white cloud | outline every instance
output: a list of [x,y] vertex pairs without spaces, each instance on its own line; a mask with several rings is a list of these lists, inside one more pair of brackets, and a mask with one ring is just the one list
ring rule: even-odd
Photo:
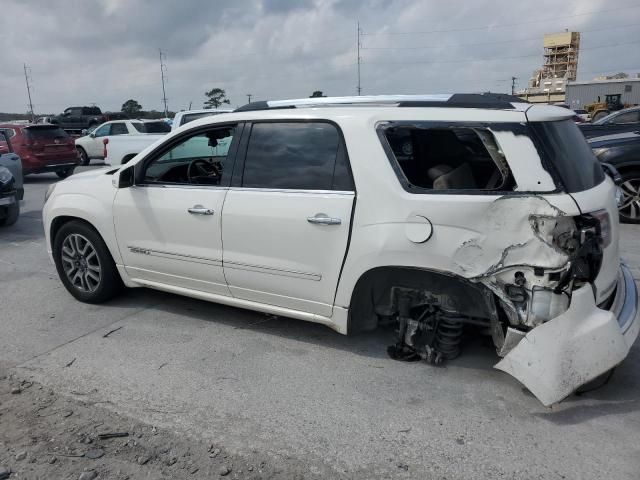
[[[510,76],[517,75],[522,86],[542,61],[542,33],[570,28],[583,31],[580,70],[588,79],[600,72],[640,69],[640,56],[637,44],[605,48],[592,47],[639,41],[640,8],[620,9],[630,4],[600,0],[516,2],[506,0],[455,2],[416,0],[263,0],[218,1],[126,0],[43,2],[32,0],[4,0],[0,22],[0,44],[4,45],[0,75],[0,111],[26,111],[26,95],[22,67],[24,61],[32,68],[36,112],[57,112],[68,106],[95,102],[105,109],[118,109],[127,98],[137,99],[145,108],[162,110],[158,47],[167,53],[169,108],[201,107],[205,90],[215,87],[225,88],[234,106],[244,104],[248,92],[256,99],[307,96],[318,89],[332,95],[356,94],[356,20],[360,21],[363,31],[362,93],[417,93],[494,90],[508,91]],[[409,32],[427,32],[437,30],[441,33],[402,34]]]

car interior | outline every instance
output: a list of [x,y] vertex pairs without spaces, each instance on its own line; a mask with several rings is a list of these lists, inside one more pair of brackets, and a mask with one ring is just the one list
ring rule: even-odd
[[413,126],[387,128],[385,134],[398,163],[410,185],[426,189],[441,190],[512,190],[514,186],[506,161],[493,136],[488,130],[473,128],[417,128]]

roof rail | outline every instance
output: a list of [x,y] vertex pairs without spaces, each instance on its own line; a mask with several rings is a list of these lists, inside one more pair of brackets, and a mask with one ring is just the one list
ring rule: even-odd
[[363,105],[394,105],[400,107],[446,107],[469,108],[514,109],[513,103],[528,103],[517,97],[504,94],[485,93],[483,94],[444,94],[422,95],[387,95],[328,97],[320,97],[296,99],[269,101],[261,101],[253,102],[237,108],[235,112],[307,107]]

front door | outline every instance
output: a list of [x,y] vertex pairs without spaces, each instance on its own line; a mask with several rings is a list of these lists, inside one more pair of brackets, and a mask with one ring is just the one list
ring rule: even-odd
[[163,149],[137,164],[136,185],[118,190],[114,203],[114,222],[119,248],[127,274],[134,280],[174,286],[222,295],[229,295],[222,268],[221,212],[229,182],[235,145],[233,141],[236,125],[216,128],[200,128],[182,136]]
[[109,136],[111,127],[111,123],[107,123],[100,126],[90,134],[90,141],[85,144],[87,155],[91,158],[104,158],[104,145],[103,140]]
[[336,125],[326,122],[264,122],[245,127],[245,132],[250,131],[244,162],[240,161],[234,173],[234,186],[230,189],[224,204],[222,221],[224,273],[231,292],[235,297],[331,317],[337,282],[346,251],[355,194],[345,149]]

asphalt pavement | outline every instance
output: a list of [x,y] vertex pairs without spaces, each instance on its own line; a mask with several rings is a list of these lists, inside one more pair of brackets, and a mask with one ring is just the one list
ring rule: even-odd
[[[128,290],[122,297],[103,305],[84,305],[67,294],[46,254],[41,217],[45,189],[58,177],[45,174],[27,177],[21,218],[15,226],[0,230],[0,365],[48,386],[63,394],[99,403],[116,412],[204,441],[216,441],[238,455],[268,454],[278,462],[305,462],[311,472],[329,469],[351,478],[523,478],[637,479],[640,468],[640,348],[637,344],[604,388],[571,398],[552,408],[545,408],[513,378],[491,367],[498,360],[491,345],[481,341],[466,343],[462,356],[443,367],[391,361],[385,353],[390,339],[383,331],[349,338],[320,325],[270,316],[144,289]],[[622,251],[637,280],[640,276],[640,227],[623,226]]]

